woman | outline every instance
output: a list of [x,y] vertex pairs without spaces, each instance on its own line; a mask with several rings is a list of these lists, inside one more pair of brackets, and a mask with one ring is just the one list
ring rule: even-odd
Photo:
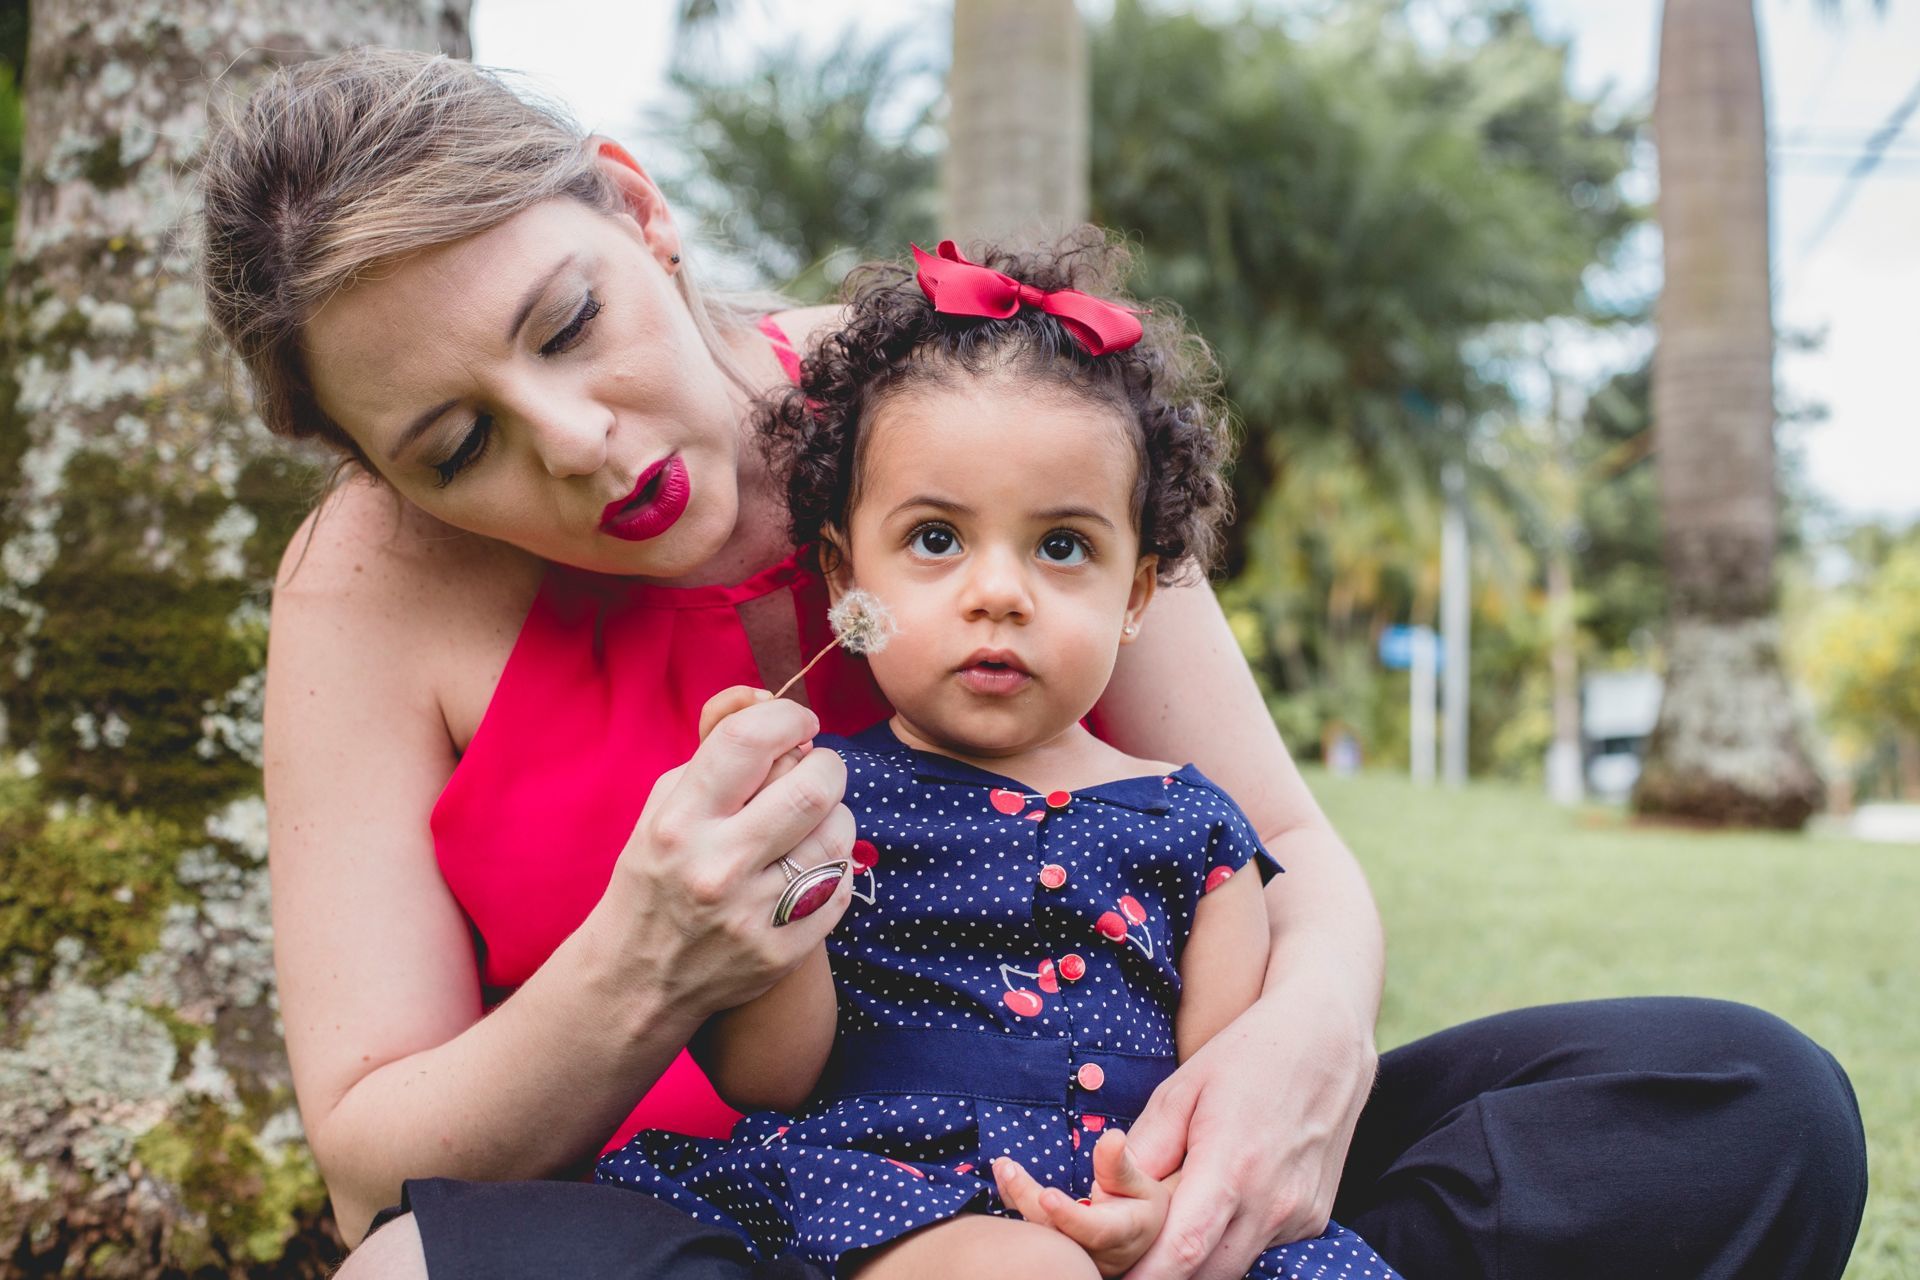
[[[722,1132],[729,1119],[677,1054],[705,1017],[768,989],[833,926],[847,896],[782,930],[769,924],[786,857],[811,866],[849,849],[841,763],[808,740],[878,719],[877,694],[852,662],[823,663],[796,700],[749,707],[696,749],[700,705],[727,684],[783,682],[822,633],[820,585],[795,563],[779,499],[744,428],[750,397],[778,384],[832,310],[761,311],[696,290],[671,212],[637,164],[459,62],[398,53],[354,53],[280,72],[211,140],[205,168],[207,289],[216,321],[247,362],[269,427],[334,445],[353,465],[291,545],[278,584],[269,671],[267,761],[280,996],[303,1119],[349,1240],[404,1194],[408,1208],[347,1260],[342,1276],[746,1275],[738,1246],[638,1196],[568,1181],[640,1125]],[[1415,1275],[1839,1275],[1865,1194],[1859,1120],[1843,1076],[1824,1052],[1766,1014],[1703,1001],[1626,1001],[1520,1012],[1440,1034],[1376,1061],[1371,1037],[1383,969],[1379,924],[1362,877],[1293,770],[1208,590],[1166,591],[1097,712],[1104,733],[1138,755],[1194,760],[1241,801],[1288,874],[1267,897],[1274,944],[1261,1000],[1158,1091],[1132,1138],[1150,1174],[1185,1169],[1166,1230],[1135,1276],[1236,1276],[1267,1243],[1316,1234],[1333,1211]]]

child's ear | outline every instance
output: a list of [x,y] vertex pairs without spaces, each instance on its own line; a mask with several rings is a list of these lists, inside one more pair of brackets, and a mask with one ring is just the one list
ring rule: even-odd
[[1155,592],[1157,585],[1158,555],[1147,554],[1142,556],[1137,566],[1131,586],[1127,607],[1122,619],[1121,644],[1131,643],[1138,636],[1144,614]]
[[851,560],[846,549],[847,540],[844,533],[834,526],[822,526],[819,540],[819,555],[831,602],[837,602],[848,591],[854,588]]

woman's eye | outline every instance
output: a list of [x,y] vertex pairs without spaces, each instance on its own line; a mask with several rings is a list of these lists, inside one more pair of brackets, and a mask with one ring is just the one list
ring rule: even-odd
[[1039,545],[1039,552],[1042,558],[1055,565],[1077,565],[1088,559],[1088,550],[1085,540],[1079,535],[1068,531],[1058,530],[1045,535]]
[[925,525],[916,529],[908,536],[908,548],[920,555],[930,558],[944,558],[957,549],[958,543],[957,537],[951,529],[940,525]]
[[587,327],[602,310],[602,304],[589,292],[572,319],[540,349],[541,356],[550,356],[564,352],[576,346],[583,337]]
[[447,487],[458,474],[477,461],[484,453],[491,436],[491,418],[486,415],[480,415],[451,455],[443,461],[432,465],[438,476],[437,487]]

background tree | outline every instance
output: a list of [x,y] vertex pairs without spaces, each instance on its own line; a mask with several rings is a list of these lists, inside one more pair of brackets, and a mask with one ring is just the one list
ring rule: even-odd
[[1073,0],[953,0],[952,61],[948,77],[949,120],[942,184],[941,234],[962,241],[1000,238],[1050,227],[1059,229],[1085,220],[1088,203],[1089,127],[1089,67],[1084,24]]
[[182,238],[193,161],[212,97],[244,88],[277,61],[369,42],[424,48],[450,41],[464,54],[465,0],[269,0],[265,2],[37,0],[31,11],[20,194],[0,326],[0,703],[15,767],[0,788],[0,1005],[0,1253],[14,1268],[95,1276],[320,1274],[324,1193],[301,1139],[272,995],[263,809],[258,793],[260,672],[272,568],[310,497],[312,469],[264,435],[224,361],[214,355]]
[[1665,697],[1634,801],[1642,812],[1716,822],[1799,828],[1819,804],[1822,790],[1785,677],[1781,657],[1774,568],[1779,506],[1773,426],[1773,361],[1764,96],[1751,0],[1667,0],[1663,14],[1655,115],[1665,267],[1653,371],[1653,416],[1670,609]]

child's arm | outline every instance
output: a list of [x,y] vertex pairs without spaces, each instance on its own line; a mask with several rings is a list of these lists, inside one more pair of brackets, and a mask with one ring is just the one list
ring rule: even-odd
[[[813,951],[798,967],[753,1000],[709,1018],[688,1047],[722,1099],[738,1111],[795,1110],[812,1092],[831,1052],[837,1016],[837,1002],[824,944]],[[726,715],[770,697],[766,690],[738,686],[715,695],[703,709],[699,731],[702,741]],[[797,763],[798,753],[776,764],[767,781],[773,780]],[[835,898],[848,892],[848,881],[844,876]]]
[[688,1047],[724,1101],[742,1113],[760,1110],[794,1111],[810,1096],[824,1068],[833,1042],[838,1007],[825,949],[821,945],[800,966],[760,996],[710,1019]]
[[1261,876],[1255,866],[1247,865],[1201,897],[1196,907],[1194,923],[1180,963],[1182,993],[1175,1024],[1177,1054],[1182,1062],[1258,1000],[1267,963],[1270,932]]

